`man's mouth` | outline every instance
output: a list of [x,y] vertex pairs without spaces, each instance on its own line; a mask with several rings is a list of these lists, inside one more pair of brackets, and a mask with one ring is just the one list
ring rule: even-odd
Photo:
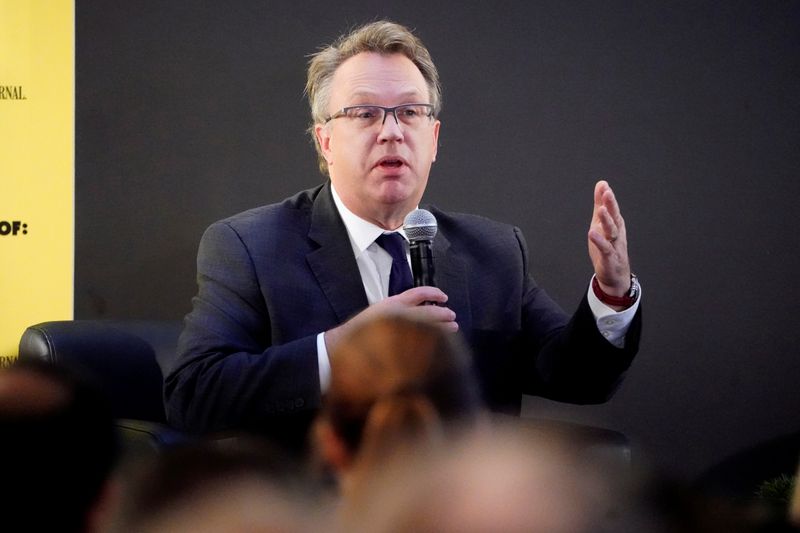
[[397,168],[402,167],[404,163],[402,159],[396,158],[384,158],[379,161],[378,166],[385,168]]

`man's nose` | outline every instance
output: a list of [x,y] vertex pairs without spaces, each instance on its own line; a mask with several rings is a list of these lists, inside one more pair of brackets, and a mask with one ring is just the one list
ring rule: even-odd
[[380,128],[379,141],[387,141],[391,140],[396,141],[403,139],[403,131],[398,119],[395,111],[384,113],[383,121]]

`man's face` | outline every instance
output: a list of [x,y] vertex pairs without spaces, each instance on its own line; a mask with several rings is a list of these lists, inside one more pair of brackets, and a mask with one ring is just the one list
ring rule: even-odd
[[[391,113],[387,113],[386,120],[365,128],[354,119],[343,117],[331,120],[326,124],[318,124],[315,129],[333,184],[346,206],[357,215],[381,226],[401,224],[404,216],[418,205],[426,186],[431,165],[436,156],[440,121],[431,118],[423,120],[413,127],[397,122]],[[332,115],[345,107],[369,104],[387,107],[415,103],[430,103],[428,87],[420,71],[408,58],[401,54],[383,55],[375,53],[360,53],[341,64],[332,79],[328,114]]]

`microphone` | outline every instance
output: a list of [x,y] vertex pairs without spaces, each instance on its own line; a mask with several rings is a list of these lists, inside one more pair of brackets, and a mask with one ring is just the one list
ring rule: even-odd
[[410,243],[410,255],[414,287],[423,286],[436,286],[434,277],[435,273],[432,250],[432,242],[438,230],[436,218],[429,211],[422,209],[416,209],[408,214],[405,218],[403,228]]

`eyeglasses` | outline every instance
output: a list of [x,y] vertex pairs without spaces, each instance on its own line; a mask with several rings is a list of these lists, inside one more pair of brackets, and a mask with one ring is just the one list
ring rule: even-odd
[[397,124],[413,127],[420,126],[427,119],[433,116],[433,104],[404,104],[399,106],[387,107],[372,105],[362,105],[345,107],[328,118],[325,123],[338,118],[346,118],[358,126],[364,128],[368,128],[378,123],[382,126],[385,122],[387,115],[392,114]]

